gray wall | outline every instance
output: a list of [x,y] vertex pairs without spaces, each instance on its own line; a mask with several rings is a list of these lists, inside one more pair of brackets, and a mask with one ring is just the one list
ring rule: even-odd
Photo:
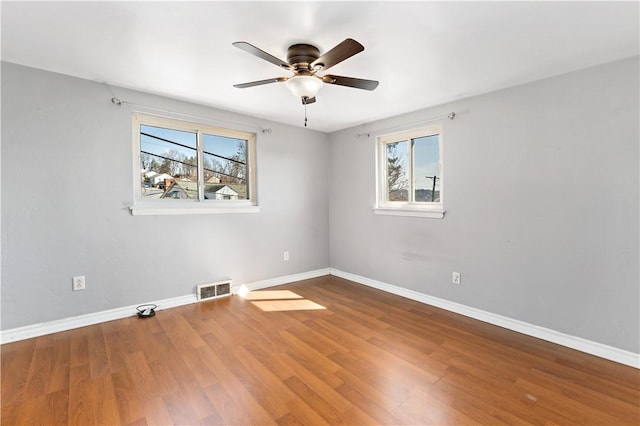
[[[484,95],[335,133],[330,136],[330,264],[334,268],[634,352],[640,352],[639,229],[639,62],[638,57]],[[355,133],[375,131],[437,117],[452,111],[458,114],[454,121],[444,121],[445,219],[429,219],[373,215],[375,198],[375,138],[354,138]],[[451,285],[451,271],[462,272],[462,286]]]
[[[229,278],[240,284],[328,267],[327,135],[222,111],[11,64],[2,63],[2,330],[155,300],[193,294],[196,284]],[[110,101],[112,96],[145,105],[255,127],[269,127],[273,132],[257,135],[259,213],[173,216],[131,216],[127,208],[132,202],[133,162],[131,107],[116,108]],[[87,291],[71,292],[71,277],[75,275],[86,275]],[[288,263],[282,260],[283,250],[291,251]]]

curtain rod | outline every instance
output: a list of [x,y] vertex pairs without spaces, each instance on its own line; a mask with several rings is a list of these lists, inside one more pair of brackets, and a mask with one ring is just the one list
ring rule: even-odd
[[361,133],[356,133],[354,138],[359,138],[364,136],[369,137],[371,136],[371,133],[376,133],[385,132],[398,129],[403,129],[409,126],[416,126],[427,123],[440,120],[447,118],[450,120],[454,120],[456,113],[454,112],[449,113],[449,114],[432,118],[430,119],[406,125],[397,126],[388,128],[380,129],[373,131]]
[[[243,123],[239,123],[204,117],[186,113],[182,113],[150,106],[122,100],[116,97],[112,97],[111,101],[116,107],[120,107],[124,104],[149,110],[157,112],[162,112],[167,113],[172,115],[176,115],[184,117],[207,121],[220,124],[220,123],[229,124],[246,128],[253,130],[257,129],[255,126],[249,125]],[[259,130],[263,133],[271,133],[272,129],[270,128],[262,128]]]

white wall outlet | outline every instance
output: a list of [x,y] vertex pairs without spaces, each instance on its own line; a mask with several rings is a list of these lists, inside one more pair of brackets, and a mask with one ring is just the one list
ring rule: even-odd
[[288,251],[284,251],[283,254],[283,259],[284,261],[288,261],[289,259],[289,253]]
[[462,284],[461,283],[461,273],[457,272],[453,272],[452,275],[452,283],[458,285]]
[[72,279],[72,287],[73,291],[77,291],[84,290],[86,289],[85,276],[74,276]]

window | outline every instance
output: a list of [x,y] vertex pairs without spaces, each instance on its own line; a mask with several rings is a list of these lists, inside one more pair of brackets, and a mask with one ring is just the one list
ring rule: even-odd
[[375,213],[382,214],[442,218],[444,214],[443,205],[442,148],[442,132],[439,125],[430,127],[381,136],[377,140],[377,204]]
[[131,210],[133,214],[165,214],[243,212],[257,211],[256,201],[255,162],[255,134],[137,113],[133,116],[135,146],[134,185],[135,201]]

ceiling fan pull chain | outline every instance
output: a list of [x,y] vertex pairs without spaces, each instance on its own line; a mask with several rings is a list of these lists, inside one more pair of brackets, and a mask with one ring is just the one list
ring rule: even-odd
[[304,106],[304,116],[305,114],[304,123],[304,127],[307,127],[307,104],[305,101]]

